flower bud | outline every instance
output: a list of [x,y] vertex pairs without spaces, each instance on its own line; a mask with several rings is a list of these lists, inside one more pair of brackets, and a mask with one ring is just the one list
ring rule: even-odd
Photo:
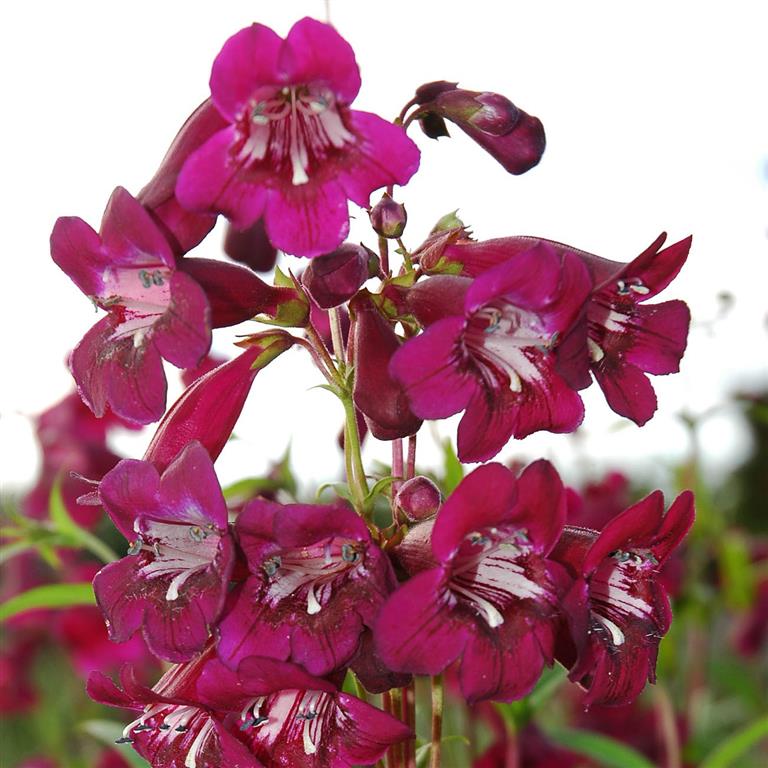
[[404,206],[394,201],[390,195],[385,193],[370,213],[370,219],[372,227],[377,234],[388,239],[397,239],[403,234],[407,220],[407,214]]
[[380,313],[366,292],[361,292],[350,305],[353,318],[351,337],[355,375],[353,398],[356,406],[364,415],[372,434],[379,440],[392,440],[414,434],[420,427],[422,422],[410,409],[405,391],[389,374],[388,369],[392,356],[400,347],[400,342],[391,325]]
[[439,94],[435,101],[435,105],[442,116],[450,120],[463,128],[466,122],[482,132],[497,136],[505,135],[514,129],[520,119],[521,111],[507,98],[499,94],[487,92],[475,92],[457,89]]
[[216,328],[232,326],[252,318],[257,314],[276,315],[281,305],[297,300],[298,294],[294,288],[284,287],[273,287],[264,282],[251,271],[240,266],[222,261],[195,257],[179,259],[179,269],[188,274],[202,287],[211,308],[211,317],[212,327]]
[[284,331],[274,330],[251,337],[245,351],[232,360],[214,369],[197,380],[187,389],[167,412],[160,423],[143,457],[162,472],[179,452],[192,440],[198,440],[207,450],[211,460],[215,461],[232,433],[258,372],[276,357],[292,345],[292,337]]
[[249,267],[256,272],[269,272],[274,268],[277,258],[277,250],[271,243],[266,234],[263,220],[261,219],[245,230],[239,230],[228,223],[223,248],[225,253],[232,259]]
[[407,532],[401,543],[391,550],[391,554],[394,560],[409,576],[413,576],[421,572],[435,567],[437,562],[432,551],[431,537],[435,522],[434,518],[415,525]]
[[424,476],[416,476],[405,482],[396,493],[395,502],[397,506],[406,516],[410,521],[422,521],[435,516],[440,506],[442,498],[439,488],[428,478]]
[[136,198],[145,208],[166,237],[176,256],[181,256],[199,244],[217,222],[215,214],[190,212],[180,205],[175,195],[175,187],[179,172],[186,159],[226,124],[211,100],[207,99],[189,116],[173,141],[154,176],[139,193]]
[[335,251],[327,255],[316,257],[311,261],[302,276],[302,283],[316,304],[323,309],[329,309],[341,305],[354,295],[369,277],[369,263],[372,253],[363,246],[345,242]]

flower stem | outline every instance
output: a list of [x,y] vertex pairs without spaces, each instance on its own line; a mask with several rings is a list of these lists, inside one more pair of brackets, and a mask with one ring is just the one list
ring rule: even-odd
[[369,491],[361,454],[361,447],[354,404],[351,395],[347,394],[342,397],[342,401],[345,411],[344,445],[345,463],[347,474],[347,480],[354,498],[355,506],[358,512],[364,512],[365,500]]
[[346,361],[340,318],[338,309],[334,307],[328,310],[330,321],[330,325],[334,354],[339,364],[344,365]]
[[432,707],[431,730],[431,743],[429,768],[440,768],[441,758],[441,741],[444,699],[443,676],[441,673],[432,677],[431,695]]
[[407,461],[405,471],[405,480],[412,479],[415,475],[416,451],[417,443],[417,435],[415,434],[408,437],[408,446]]
[[[402,688],[402,719],[411,730],[415,733],[416,724],[415,719],[415,680],[411,680],[410,684]],[[415,741],[415,737],[407,740],[404,744],[404,762],[405,768],[416,768]]]
[[381,268],[385,278],[389,276],[389,248],[387,239],[379,235],[378,240]]

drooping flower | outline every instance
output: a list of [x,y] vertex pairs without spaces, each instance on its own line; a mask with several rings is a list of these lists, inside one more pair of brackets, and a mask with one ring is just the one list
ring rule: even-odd
[[658,644],[670,627],[671,612],[666,591],[659,581],[658,572],[691,527],[694,518],[693,495],[687,491],[677,496],[665,516],[663,494],[656,491],[611,520],[600,533],[587,529],[567,527],[551,556],[570,571],[573,582],[563,602],[568,621],[570,644],[560,643],[559,653],[570,668],[570,678],[589,689],[584,705],[596,704],[617,705],[630,703],[639,695],[647,681],[654,682]]
[[449,135],[444,120],[450,120],[491,155],[510,173],[518,175],[526,172],[538,164],[543,154],[546,143],[543,125],[539,119],[524,112],[503,95],[490,92],[476,92],[458,88],[455,82],[437,81],[423,85],[417,89],[413,103],[419,104],[419,108],[415,114],[419,119],[423,129],[431,139]]
[[116,526],[131,543],[128,556],[103,568],[94,578],[94,589],[98,604],[105,616],[111,639],[121,643],[141,627],[150,650],[161,658],[172,661],[187,661],[206,644],[213,624],[221,613],[234,560],[234,546],[228,530],[227,510],[209,455],[200,443],[191,442],[161,474],[149,461],[122,460],[99,484],[99,498]]
[[[140,711],[140,715],[125,727],[120,743],[128,743],[155,768],[263,768],[262,764],[223,721],[230,713],[227,706],[219,712],[202,701],[196,689],[201,671],[211,654],[203,654],[192,663],[173,666],[151,690],[138,683],[131,668],[124,666],[120,675],[122,690],[101,673],[94,672],[88,680],[87,691],[92,698],[101,703]],[[230,702],[240,693],[235,682],[226,692]]]
[[389,373],[404,387],[415,415],[428,419],[444,418],[464,410],[458,433],[458,454],[462,461],[484,461],[494,456],[512,436],[519,439],[541,429],[557,432],[573,431],[582,421],[584,409],[580,397],[563,376],[567,371],[560,361],[562,339],[568,335],[583,310],[591,286],[586,267],[570,253],[559,255],[547,245],[538,245],[515,255],[471,281],[462,277],[438,276],[416,285],[409,298],[417,316],[428,326],[422,334],[408,341],[393,355]]
[[235,670],[241,660],[250,655],[269,656],[301,664],[312,674],[325,675],[344,666],[357,652],[363,630],[372,625],[380,606],[397,584],[388,558],[372,541],[367,526],[353,510],[343,505],[283,505],[257,499],[250,502],[237,518],[236,526],[239,542],[248,559],[250,577],[238,590],[236,600],[219,626],[218,656]]
[[80,393],[86,403],[97,416],[103,416],[108,406],[120,417],[143,424],[159,420],[165,408],[166,386],[162,358],[181,368],[194,366],[205,356],[211,344],[210,312],[204,292],[190,277],[176,270],[174,256],[168,243],[147,212],[125,189],[118,187],[113,193],[105,211],[99,235],[79,217],[58,218],[51,236],[51,252],[54,260],[86,295],[108,313],[85,336],[72,353],[70,365]]
[[565,515],[565,493],[553,466],[542,460],[530,465],[516,481],[512,472],[498,463],[481,466],[465,478],[442,506],[431,533],[431,552],[438,565],[418,573],[402,585],[386,602],[373,629],[380,656],[393,669],[434,676],[460,658],[459,676],[462,693],[470,703],[489,699],[507,701],[526,695],[538,679],[544,664],[552,663],[561,568],[546,557],[560,535]]
[[399,720],[355,697],[339,691],[326,680],[312,676],[296,665],[270,658],[250,657],[242,662],[235,673],[216,660],[208,662],[201,675],[198,687],[201,700],[214,708],[239,710],[239,718],[232,723],[239,726],[241,737],[266,768],[314,768],[321,766],[348,768],[358,765],[371,765],[381,758],[391,745],[413,736],[409,728]]
[[347,235],[349,226],[347,199],[367,208],[371,191],[392,184],[405,184],[418,168],[419,152],[402,129],[373,114],[348,109],[360,88],[360,76],[351,46],[330,26],[305,17],[294,25],[285,40],[263,25],[255,24],[238,32],[227,41],[213,64],[210,82],[212,102],[228,124],[189,157],[181,171],[175,191],[180,201],[187,209],[224,212],[236,227],[244,230],[263,217],[267,234],[273,245],[294,255],[313,256],[333,251]]

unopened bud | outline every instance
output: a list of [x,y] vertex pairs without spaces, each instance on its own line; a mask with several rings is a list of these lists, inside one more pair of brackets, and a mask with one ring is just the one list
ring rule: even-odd
[[377,234],[386,238],[393,239],[399,238],[403,234],[407,220],[407,214],[404,206],[392,199],[389,194],[385,193],[379,202],[375,205],[370,214],[371,225]]
[[477,92],[462,90],[455,90],[440,94],[434,102],[442,116],[460,125],[465,122],[486,133],[497,136],[502,136],[513,130],[520,118],[520,110],[508,99],[502,95],[489,92]]
[[302,276],[302,283],[316,304],[324,310],[341,305],[356,294],[369,277],[369,265],[371,252],[363,246],[345,242],[335,251],[327,255],[316,257],[312,260]]
[[403,483],[395,497],[395,502],[397,506],[406,516],[410,521],[423,521],[436,515],[440,506],[442,498],[439,488],[428,478],[424,476],[417,476]]
[[229,224],[226,231],[224,243],[224,251],[230,258],[245,265],[258,272],[269,272],[274,268],[277,258],[277,249],[272,245],[267,236],[263,220],[262,218],[245,230],[239,230]]

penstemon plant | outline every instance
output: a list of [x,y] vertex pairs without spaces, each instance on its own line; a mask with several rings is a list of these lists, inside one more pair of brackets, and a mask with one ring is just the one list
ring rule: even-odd
[[[514,702],[532,694],[546,667],[559,663],[586,692],[586,705],[629,705],[654,678],[659,644],[672,618],[661,570],[693,523],[693,495],[684,491],[667,507],[659,490],[614,516],[599,530],[578,525],[578,501],[545,459],[516,472],[499,462],[483,463],[448,490],[416,470],[417,436],[424,422],[460,414],[456,452],[460,463],[490,462],[508,442],[541,431],[572,433],[585,417],[580,391],[596,380],[612,410],[642,426],[657,408],[649,376],[676,372],[688,338],[689,312],[683,301],[646,304],[672,281],[687,259],[691,238],[666,246],[663,234],[630,263],[615,262],[539,236],[476,239],[456,216],[443,217],[416,248],[405,244],[407,215],[395,192],[419,170],[419,150],[408,132],[447,137],[449,123],[463,131],[512,175],[534,169],[546,147],[542,123],[499,94],[466,90],[447,80],[423,84],[394,121],[351,108],[361,81],[351,46],[329,25],[305,17],[283,38],[257,23],[229,37],[212,65],[209,97],[185,121],[158,170],[136,197],[119,186],[110,198],[98,232],[78,217],[60,218],[51,235],[52,259],[105,314],[75,347],[69,362],[80,396],[94,415],[137,425],[160,422],[143,458],[120,460],[78,506],[102,505],[127,543],[127,555],[102,567],[92,584],[112,642],[124,643],[140,633],[166,671],[150,689],[125,665],[118,686],[102,673],[92,673],[87,690],[95,700],[136,711],[120,737],[156,768],[386,765],[393,768],[442,765],[444,704]],[[261,370],[293,346],[304,349],[345,414],[342,442],[346,477],[332,503],[307,503],[267,483],[224,497],[214,468]],[[241,338],[230,362],[208,358],[213,330],[247,321],[263,324]],[[224,262],[187,255],[209,234],[220,214],[229,220]],[[391,471],[375,472],[365,467],[360,448],[367,435],[392,444]],[[189,386],[167,411],[163,360],[187,371]],[[366,211],[372,228],[369,245],[348,243],[350,201]],[[308,259],[300,275],[276,268],[273,286],[256,275],[274,268],[279,252]]]

